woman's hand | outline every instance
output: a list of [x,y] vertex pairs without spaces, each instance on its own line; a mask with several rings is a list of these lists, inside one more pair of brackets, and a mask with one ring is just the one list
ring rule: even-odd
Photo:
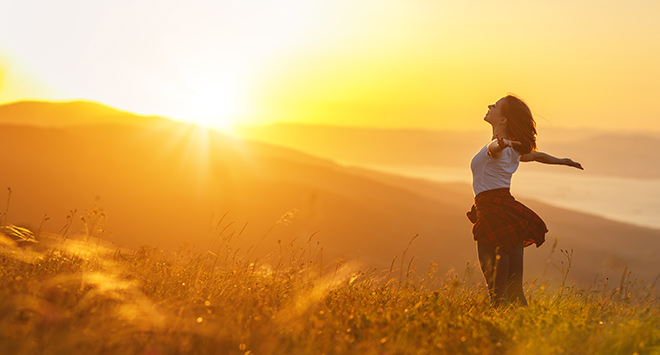
[[495,136],[498,146],[500,149],[500,151],[507,147],[512,147],[515,145],[521,145],[522,143],[518,141],[512,140],[508,140],[501,137],[496,132]]
[[491,143],[487,148],[488,149],[488,153],[492,158],[497,158],[503,150],[507,147],[512,147],[515,145],[521,145],[521,143],[517,141],[509,140],[502,138],[496,132],[495,137],[496,141]]
[[562,159],[564,165],[577,168],[577,169],[584,170],[580,163],[578,162],[576,162],[568,158],[563,158],[565,159]]

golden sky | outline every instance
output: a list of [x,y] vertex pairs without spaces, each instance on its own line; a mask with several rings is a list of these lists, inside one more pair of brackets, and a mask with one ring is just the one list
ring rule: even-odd
[[228,123],[261,124],[279,121],[387,127],[482,128],[486,106],[511,91],[527,100],[542,126],[660,131],[660,8],[658,0],[588,0],[522,1],[452,0],[238,0],[226,1],[120,0],[75,1],[71,0],[3,0],[0,4],[0,103],[26,99],[62,100],[87,99],[142,114],[157,114],[184,120],[207,121],[221,126]]

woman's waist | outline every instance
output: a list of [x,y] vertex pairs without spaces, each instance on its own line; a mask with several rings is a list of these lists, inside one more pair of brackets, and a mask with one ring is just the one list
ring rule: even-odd
[[513,197],[510,192],[510,188],[506,187],[507,188],[500,188],[492,189],[480,192],[475,197],[475,205],[477,205],[477,209],[481,205],[489,204],[493,203],[512,202],[516,200]]

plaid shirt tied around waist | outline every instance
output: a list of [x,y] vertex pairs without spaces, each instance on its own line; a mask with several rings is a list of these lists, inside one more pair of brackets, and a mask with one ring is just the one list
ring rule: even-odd
[[474,224],[472,229],[474,240],[499,247],[506,253],[510,253],[514,247],[521,244],[526,247],[535,243],[538,248],[545,240],[545,235],[548,231],[544,222],[535,212],[516,200],[510,193],[509,187],[480,192],[475,198],[475,203],[467,214],[470,221]]

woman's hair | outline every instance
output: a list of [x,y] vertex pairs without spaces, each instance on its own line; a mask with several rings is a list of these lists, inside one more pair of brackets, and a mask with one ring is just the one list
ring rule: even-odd
[[531,110],[523,100],[513,95],[506,95],[503,104],[501,111],[503,116],[507,118],[507,127],[508,133],[511,139],[521,142],[521,145],[515,145],[514,149],[521,154],[526,154],[537,149],[536,140],[537,131],[535,122],[532,116]]

